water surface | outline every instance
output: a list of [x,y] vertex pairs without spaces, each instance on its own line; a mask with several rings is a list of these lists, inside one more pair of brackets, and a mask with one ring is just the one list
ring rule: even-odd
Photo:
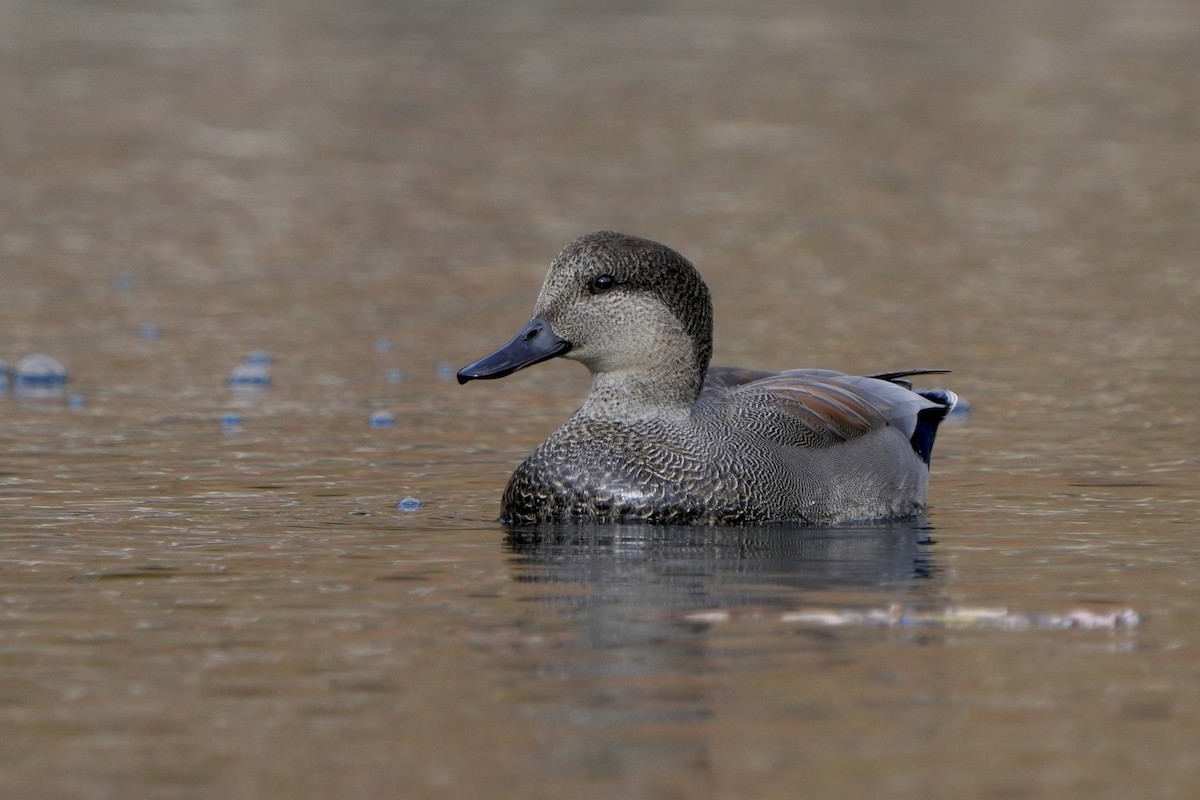
[[[1188,2],[967,4],[893,3],[477,3],[7,4],[0,13],[0,277],[0,359],[44,351],[65,363],[72,380],[60,397],[0,396],[0,793],[7,797],[985,797],[1193,797],[1200,786],[1200,585],[1196,579],[1200,429],[1194,399],[1200,290],[1200,17]],[[493,521],[511,468],[583,399],[587,375],[577,364],[548,363],[498,382],[457,387],[445,374],[504,343],[526,319],[548,260],[575,235],[607,226],[666,241],[694,259],[715,292],[718,363],[872,371],[941,366],[974,413],[939,436],[929,516],[922,524],[808,531],[617,527],[508,532]],[[233,391],[225,379],[252,349],[273,354],[268,388]],[[1077,609],[1102,617],[1132,608],[1141,624],[1084,630],[1053,624]],[[375,411],[395,413],[396,427],[370,428]]]

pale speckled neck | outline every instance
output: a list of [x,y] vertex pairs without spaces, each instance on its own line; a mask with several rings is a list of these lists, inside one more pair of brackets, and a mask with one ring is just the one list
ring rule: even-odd
[[578,413],[589,418],[622,421],[657,419],[677,420],[685,418],[692,412],[703,378],[692,369],[690,375],[681,374],[671,375],[641,371],[599,372],[593,374],[591,390],[586,401]]

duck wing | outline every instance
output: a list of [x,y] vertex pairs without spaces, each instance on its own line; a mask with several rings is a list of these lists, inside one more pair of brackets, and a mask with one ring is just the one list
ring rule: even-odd
[[803,369],[772,373],[732,368],[714,368],[707,377],[706,386],[729,391],[734,395],[734,407],[767,411],[780,416],[782,438],[806,446],[826,446],[849,440],[886,426],[895,426],[917,447],[918,434],[922,429],[922,415],[934,414],[938,421],[949,411],[947,404],[911,391],[902,378],[934,371],[924,370],[890,373],[878,376],[854,376],[828,370]]

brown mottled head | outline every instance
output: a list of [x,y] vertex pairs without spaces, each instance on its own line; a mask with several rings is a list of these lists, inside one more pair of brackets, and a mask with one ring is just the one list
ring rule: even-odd
[[458,371],[458,381],[499,378],[536,363],[560,356],[586,364],[593,376],[592,390],[580,413],[591,417],[628,420],[656,416],[686,417],[700,392],[712,351],[712,306],[709,291],[689,260],[660,243],[606,230],[581,237],[567,246],[552,262],[535,305],[533,317],[506,346]]
[[548,322],[558,336],[572,344],[566,356],[584,362],[593,372],[628,368],[658,360],[685,342],[693,368],[702,376],[712,354],[712,304],[709,291],[693,265],[679,253],[657,242],[612,231],[601,231],[580,237],[564,248],[551,265],[533,313]]

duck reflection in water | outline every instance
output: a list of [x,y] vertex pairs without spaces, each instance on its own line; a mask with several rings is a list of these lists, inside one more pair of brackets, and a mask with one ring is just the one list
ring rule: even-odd
[[669,609],[684,611],[750,604],[783,607],[796,604],[798,592],[838,590],[853,591],[909,591],[937,573],[932,563],[930,530],[921,519],[892,523],[828,527],[785,525],[748,527],[579,524],[509,528],[505,539],[518,581],[586,587],[596,595],[596,602],[646,606],[647,612]]
[[[799,668],[849,656],[862,634],[846,629],[800,629],[779,621],[783,612],[808,604],[917,605],[937,599],[941,582],[931,556],[929,529],[918,520],[903,523],[826,528],[786,525],[758,527],[719,527],[587,524],[508,529],[505,540],[513,576],[535,609],[534,629],[554,632],[523,654],[521,672],[536,677],[527,712],[542,724],[548,759],[572,770],[603,759],[615,773],[630,774],[653,764],[655,770],[700,770],[714,758],[710,726],[719,719],[726,702],[715,676],[733,671],[750,679],[782,658]],[[716,610],[750,618],[744,623],[715,624],[706,618]]]

